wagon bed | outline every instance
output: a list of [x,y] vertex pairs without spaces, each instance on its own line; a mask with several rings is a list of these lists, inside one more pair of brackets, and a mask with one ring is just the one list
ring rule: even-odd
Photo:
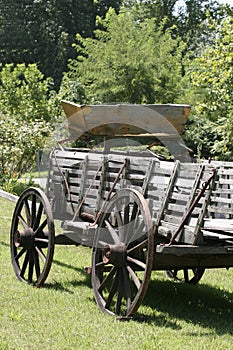
[[[50,199],[55,218],[64,217],[63,229],[70,230],[64,234],[78,244],[86,244],[92,247],[94,238],[90,235],[90,241],[86,241],[87,238],[83,237],[83,228],[91,229],[94,236],[96,219],[111,191],[111,196],[118,191],[127,188],[136,190],[143,194],[149,207],[153,223],[156,228],[156,234],[167,243],[181,222],[205,182],[212,176],[213,170],[216,171],[209,186],[204,192],[195,206],[183,228],[172,244],[160,245],[156,248],[160,253],[171,250],[175,251],[174,243],[185,243],[190,251],[190,245],[201,246],[200,253],[204,252],[203,245],[214,243],[216,252],[216,241],[222,242],[232,240],[233,225],[230,220],[233,210],[231,203],[233,176],[233,168],[229,162],[227,167],[220,164],[186,163],[160,161],[142,153],[125,155],[116,152],[106,155],[99,152],[88,152],[73,150],[62,150],[56,149],[51,155],[51,167],[47,190],[47,194]],[[77,232],[80,224],[80,237]],[[179,248],[178,255],[182,255]],[[192,250],[198,252],[198,248]]]
[[[177,279],[179,270],[183,271],[185,282],[196,284],[201,278],[206,268],[233,267],[233,226],[232,222],[233,208],[232,204],[233,188],[233,163],[213,162],[189,163],[178,159],[173,162],[163,161],[148,150],[142,151],[132,151],[104,149],[65,148],[61,146],[51,151],[46,194],[38,189],[30,188],[24,192],[17,203],[12,222],[11,237],[12,262],[18,279],[43,285],[51,266],[55,244],[67,244],[82,245],[92,248],[92,265],[87,269],[92,276],[92,284],[96,301],[100,308],[110,314],[124,315],[128,317],[134,314],[140,305],[147,290],[152,270],[165,270],[168,276]],[[60,233],[54,234],[54,219],[60,221],[61,225]],[[117,107],[113,110],[124,114],[128,107]],[[88,117],[75,124],[79,131],[81,123],[87,123]],[[102,129],[91,128],[91,133]],[[81,106],[77,113],[83,112]],[[74,121],[71,126],[73,132]]]

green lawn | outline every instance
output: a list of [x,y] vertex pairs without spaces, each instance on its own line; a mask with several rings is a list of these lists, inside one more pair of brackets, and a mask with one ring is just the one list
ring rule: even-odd
[[85,274],[84,267],[90,265],[91,253],[89,248],[66,246],[56,246],[54,260],[49,276],[43,288],[36,288],[20,282],[15,278],[10,259],[9,244],[9,233],[13,204],[0,198],[0,341],[0,350],[16,349],[26,350],[30,349],[45,350],[99,349],[103,350],[116,349],[142,350],[159,349],[232,349],[233,339],[233,270],[207,270],[198,286],[186,285],[169,281],[165,277],[163,272],[153,272],[147,295],[137,314],[137,318],[126,322],[121,322],[114,318],[100,312],[94,300],[90,280],[90,276]]

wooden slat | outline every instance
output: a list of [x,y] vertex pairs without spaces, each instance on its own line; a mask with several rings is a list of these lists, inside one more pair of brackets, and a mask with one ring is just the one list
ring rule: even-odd
[[183,245],[174,245],[168,246],[162,245],[158,245],[156,248],[156,252],[166,254],[180,256],[185,255],[189,255],[193,256],[196,255],[200,255],[207,256],[211,254],[215,256],[216,255],[218,255],[233,254],[233,247],[231,246],[227,246],[223,247],[217,246],[209,247],[211,246],[203,246]]
[[179,168],[180,162],[178,161],[176,161],[175,166],[174,166],[172,175],[171,175],[169,183],[166,189],[165,196],[164,194],[164,199],[158,215],[156,225],[159,226],[163,216],[164,215],[164,211],[166,207],[169,200],[169,197],[171,192],[173,188],[174,182],[175,182],[177,173]]
[[224,203],[225,204],[229,204],[233,205],[233,198],[219,197],[215,196],[211,196],[211,204],[215,202],[216,203],[220,203],[220,204]]
[[230,208],[226,206],[209,206],[208,209],[209,212],[212,213],[224,214],[228,215],[226,214],[232,215],[233,213],[233,208]]

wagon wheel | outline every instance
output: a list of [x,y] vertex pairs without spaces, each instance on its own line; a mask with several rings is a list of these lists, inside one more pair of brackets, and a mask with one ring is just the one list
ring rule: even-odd
[[[205,271],[205,269],[203,268],[195,268],[193,269],[174,270],[168,270],[166,271],[166,275],[169,279],[173,279],[177,281],[181,281],[187,283],[192,284],[194,285],[198,283],[202,277]],[[181,272],[183,276],[180,276]]]
[[39,286],[43,284],[49,273],[52,261],[54,250],[54,226],[53,217],[49,201],[42,190],[35,188],[29,188],[23,192],[16,205],[12,220],[10,243],[11,251],[11,258],[15,274],[20,281],[25,281]]
[[144,297],[148,287],[153,262],[154,246],[152,221],[147,203],[142,194],[135,190],[131,189],[122,189],[115,194],[104,209],[100,219],[92,255],[92,284],[96,301],[101,310],[113,315],[119,315],[123,317],[127,317],[131,316],[136,312]]

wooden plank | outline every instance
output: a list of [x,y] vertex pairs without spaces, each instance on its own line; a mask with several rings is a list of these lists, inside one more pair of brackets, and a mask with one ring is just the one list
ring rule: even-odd
[[223,168],[219,168],[218,171],[218,175],[221,175],[221,177],[224,176],[233,176],[233,166],[232,168],[228,168],[224,167]]
[[168,168],[164,168],[156,166],[155,166],[152,173],[154,175],[161,175],[170,177],[172,173],[173,169],[173,167]]
[[193,178],[189,179],[185,178],[182,178],[178,177],[175,183],[175,186],[180,187],[187,189],[192,189],[194,184],[195,179]]
[[83,161],[83,159],[78,158],[78,157],[74,159],[63,158],[59,158],[55,157],[57,158],[52,158],[51,161],[52,166],[57,167],[58,164],[61,167],[79,167]]
[[219,187],[215,188],[212,192],[212,196],[221,196],[219,195],[224,196],[228,196],[232,195],[233,197],[233,188],[231,189],[223,187]]
[[168,203],[167,208],[168,211],[172,212],[172,215],[182,217],[183,215],[186,211],[186,204],[185,202],[182,206],[182,204],[172,203]]
[[163,245],[158,245],[156,248],[156,252],[159,253],[166,254],[170,254],[178,256],[187,255],[215,255],[222,254],[224,255],[229,254],[233,254],[233,246],[226,246],[216,247],[204,246],[184,245],[173,245],[169,246]]
[[211,213],[216,213],[221,214],[219,213],[226,214],[232,215],[233,213],[233,208],[230,208],[226,206],[208,206],[208,212]]
[[176,161],[174,166],[172,176],[171,174],[170,180],[165,193],[163,203],[161,207],[160,212],[158,215],[156,225],[159,226],[164,214],[164,211],[166,207],[169,200],[169,197],[171,192],[173,188],[174,183],[176,179],[177,174],[180,164],[180,162],[178,161]]
[[[193,244],[193,242],[195,238],[195,233],[194,229],[196,228],[189,226],[185,226],[179,234],[176,239],[176,242],[184,243],[189,244]],[[161,221],[161,226],[158,227],[158,234],[165,237],[170,240],[177,228],[178,228],[179,224],[175,225],[174,223],[162,222]]]
[[150,180],[150,184],[155,185],[164,184],[162,185],[167,186],[169,183],[171,175],[167,176],[158,174],[159,175],[155,174],[152,174]]
[[183,191],[179,192],[177,191],[173,191],[170,198],[173,201],[185,201],[187,204],[187,202],[190,197],[190,191],[185,192]]
[[216,185],[228,185],[233,186],[233,179],[225,179],[220,177],[218,181],[216,181]]
[[227,231],[233,231],[233,220],[231,219],[211,219],[207,218],[209,219],[205,219],[203,227],[205,229],[212,229]]
[[233,207],[233,198],[229,198],[217,196],[211,196],[211,205],[213,205],[213,203],[222,204],[222,203],[225,204],[231,204]]
[[233,233],[232,231],[232,235],[227,234],[226,232],[224,233],[225,232],[220,233],[212,232],[213,231],[202,230],[203,235],[204,239],[207,239],[223,241],[225,240],[232,241],[233,244]]

